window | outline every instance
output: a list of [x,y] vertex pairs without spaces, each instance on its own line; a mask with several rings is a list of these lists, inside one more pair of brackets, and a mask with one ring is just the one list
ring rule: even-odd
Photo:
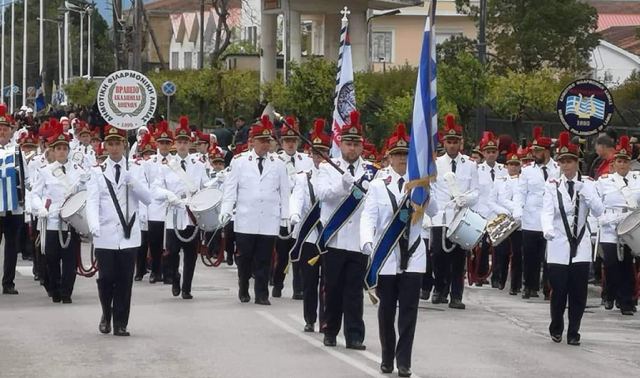
[[393,61],[393,31],[373,31],[372,34],[372,54],[371,58],[373,62],[379,62],[383,61],[389,63]]
[[446,31],[442,32],[436,31],[435,41],[436,45],[438,45],[444,42],[453,37],[458,37],[463,36],[463,32],[448,32]]
[[179,67],[179,52],[171,52],[171,58],[170,65],[171,69],[178,69]]
[[184,55],[184,69],[192,69],[193,63],[192,52],[185,52]]

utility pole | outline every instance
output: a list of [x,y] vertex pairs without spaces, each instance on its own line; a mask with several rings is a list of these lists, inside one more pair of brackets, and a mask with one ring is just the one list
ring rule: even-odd
[[[200,48],[198,64],[198,69],[202,70],[204,66],[204,25],[205,21],[204,18],[205,4],[204,0],[201,0],[200,5]],[[204,126],[204,102],[202,98],[200,100],[200,110],[199,108],[200,116],[200,129],[202,130]]]
[[62,84],[67,84],[69,81],[69,60],[70,56],[69,33],[69,29],[70,19],[69,21],[70,14],[68,9],[69,5],[68,1],[65,1],[64,6],[65,6],[64,17],[64,40],[63,38],[64,46],[64,83]]
[[119,70],[123,68],[122,61],[122,37],[123,37],[121,20],[122,8],[122,0],[113,0],[113,35],[114,47],[115,69]]
[[[486,65],[486,33],[487,11],[487,0],[480,0],[480,12],[479,23],[478,42],[477,46],[478,50],[478,58],[483,67]],[[482,103],[476,108],[476,139],[478,139],[486,129],[486,109]],[[485,93],[478,91],[477,96],[479,100],[483,99]]]
[[132,61],[130,67],[132,69],[139,72],[142,70],[142,59],[141,55],[142,51],[142,0],[135,0],[134,17],[134,24],[132,50]]

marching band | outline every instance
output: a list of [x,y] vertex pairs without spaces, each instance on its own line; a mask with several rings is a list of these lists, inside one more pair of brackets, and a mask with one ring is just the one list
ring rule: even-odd
[[[568,304],[567,344],[580,345],[580,324],[586,304],[588,278],[594,256],[601,255],[605,273],[604,306],[609,310],[617,306],[623,315],[634,315],[637,302],[636,281],[639,250],[627,236],[635,234],[639,223],[640,173],[629,169],[633,151],[627,136],[620,137],[608,169],[595,180],[579,172],[580,147],[570,141],[568,132],[553,139],[536,126],[530,145],[503,144],[491,131],[484,134],[476,150],[465,150],[463,128],[452,115],[447,115],[439,139],[442,149],[435,160],[438,176],[430,178],[428,205],[415,210],[408,199],[413,187],[407,174],[410,133],[399,123],[379,154],[365,138],[359,112],[354,111],[340,131],[340,156],[328,157],[332,141],[323,119],[316,119],[309,135],[304,132],[296,117],[277,118],[278,132],[270,116],[262,116],[248,128],[239,126],[230,146],[217,146],[215,136],[193,130],[185,116],[174,131],[165,120],[145,126],[130,152],[126,132],[108,125],[103,130],[81,120],[52,118],[24,131],[12,143],[18,124],[0,103],[0,213],[4,243],[3,295],[16,295],[15,278],[17,254],[34,246],[33,272],[54,302],[71,303],[80,251],[87,242],[96,249],[98,296],[103,310],[98,331],[126,337],[131,303],[132,285],[150,272],[149,282],[171,285],[173,295],[192,300],[192,283],[199,253],[213,254],[238,267],[238,297],[241,303],[250,302],[249,279],[254,278],[254,303],[270,306],[269,281],[273,298],[282,297],[287,272],[293,276],[292,298],[302,300],[306,332],[322,331],[324,346],[335,347],[342,326],[348,349],[365,350],[364,292],[379,302],[378,316],[383,374],[397,369],[399,376],[410,377],[412,348],[420,299],[464,310],[465,274],[469,274],[468,284],[480,286],[491,276],[491,286],[526,299],[538,297],[540,289],[550,304],[549,334],[554,342],[563,341],[565,308]],[[20,242],[20,230],[28,230],[26,241]]]

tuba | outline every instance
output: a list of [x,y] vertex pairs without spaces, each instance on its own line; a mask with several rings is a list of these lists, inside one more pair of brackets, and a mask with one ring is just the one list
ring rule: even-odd
[[491,242],[494,247],[498,245],[508,238],[510,235],[520,227],[520,222],[516,220],[512,217],[506,214],[498,214],[495,218],[487,223],[486,227],[486,231],[489,238]]

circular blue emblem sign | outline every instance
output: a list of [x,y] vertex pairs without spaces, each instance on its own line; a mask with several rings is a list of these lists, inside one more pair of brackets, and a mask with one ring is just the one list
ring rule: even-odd
[[573,134],[581,136],[588,136],[596,134],[602,131],[609,123],[614,111],[614,104],[612,95],[605,85],[595,80],[589,79],[581,79],[573,82],[566,87],[562,92],[557,102],[557,110],[560,120],[566,129]]

